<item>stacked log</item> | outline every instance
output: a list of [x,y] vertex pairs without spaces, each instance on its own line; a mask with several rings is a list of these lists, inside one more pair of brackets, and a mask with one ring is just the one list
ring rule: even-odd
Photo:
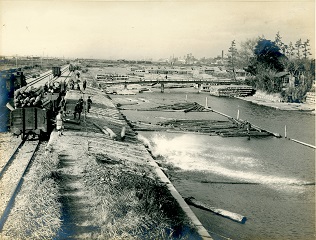
[[222,131],[232,131],[238,129],[236,125],[229,121],[206,120],[205,120],[172,120],[170,121],[160,122],[156,124],[162,126],[172,128],[178,130],[196,132],[207,133],[212,134],[210,133],[215,133],[217,134]]
[[184,103],[177,103],[169,105],[165,105],[152,108],[148,109],[141,109],[141,111],[180,111],[189,112],[193,111],[195,112],[210,111],[206,109],[206,108],[195,102],[191,103],[186,102]]
[[32,86],[26,86],[19,89],[15,90],[14,95],[14,102],[15,108],[20,108],[38,106],[39,108],[42,104],[44,90],[42,86],[37,88],[36,88]]

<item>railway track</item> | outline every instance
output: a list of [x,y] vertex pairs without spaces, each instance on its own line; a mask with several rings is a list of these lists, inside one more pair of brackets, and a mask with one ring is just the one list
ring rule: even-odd
[[[11,156],[8,157],[6,163],[0,170],[0,232],[1,232],[13,206],[16,198],[20,190],[23,183],[25,174],[27,173],[32,161],[35,152],[36,152],[40,142],[39,140],[22,140],[17,143],[17,147],[13,150]],[[51,72],[47,72],[40,77],[34,80],[26,82],[29,87],[35,84],[40,85],[44,84],[47,80],[47,77],[53,76]],[[62,79],[67,79],[71,74],[70,70],[68,73],[68,66],[64,66],[61,70],[61,74],[65,74],[63,76],[50,79],[51,82],[59,81]]]
[[39,145],[40,140],[36,140],[32,141],[21,141],[20,143],[8,160],[5,166],[1,169],[0,174],[0,233],[10,213],[12,207],[14,203],[16,197],[23,183],[25,174],[26,174],[31,162],[34,155]]
[[[33,80],[27,82],[27,85],[33,85],[43,80],[52,75],[52,72],[50,71],[48,72],[47,72],[43,75]],[[61,74],[65,73],[68,69],[68,65],[64,67],[63,67],[61,71]],[[51,80],[54,81],[59,77],[57,77],[56,79],[56,77]],[[28,80],[31,78],[26,79]]]

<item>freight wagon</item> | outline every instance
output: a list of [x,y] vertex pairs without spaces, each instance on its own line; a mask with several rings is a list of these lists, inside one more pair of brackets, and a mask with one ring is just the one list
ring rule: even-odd
[[61,75],[61,67],[55,67],[57,66],[53,67],[52,68],[52,72],[54,77],[60,77]]
[[76,70],[80,70],[80,67],[77,65],[71,63],[69,66],[69,70],[70,72],[74,72]]
[[24,141],[29,135],[32,135],[34,139],[36,136],[40,139],[46,139],[54,128],[54,121],[56,116],[59,109],[59,103],[61,98],[59,93],[44,93],[42,103],[40,106],[22,107],[14,109],[10,112],[10,132],[17,136],[21,135],[21,137]]
[[8,103],[12,104],[13,100],[14,91],[26,85],[25,77],[22,72],[18,71],[21,69],[12,69],[8,70],[2,71],[0,73],[0,132],[6,132],[9,124],[9,112],[6,106],[7,102]]
[[47,110],[36,107],[31,107],[29,108],[18,108],[11,111],[10,116],[10,130],[13,134],[17,135],[21,135],[21,137],[24,141],[31,133],[35,138],[35,134],[36,135],[41,138],[47,135],[50,129],[51,123],[50,125],[49,115]]

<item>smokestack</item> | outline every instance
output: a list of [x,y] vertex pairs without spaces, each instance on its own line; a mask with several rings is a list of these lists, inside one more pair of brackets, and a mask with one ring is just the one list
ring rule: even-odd
[[224,54],[224,50],[222,50],[222,64],[223,62]]

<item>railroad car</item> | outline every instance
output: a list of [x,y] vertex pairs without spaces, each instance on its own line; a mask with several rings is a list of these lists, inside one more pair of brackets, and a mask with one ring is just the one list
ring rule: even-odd
[[60,77],[61,75],[61,67],[55,67],[57,66],[53,67],[52,68],[53,76],[56,77]]
[[16,80],[15,75],[6,71],[2,71],[1,73],[0,71],[0,83],[1,99],[4,98],[9,99],[7,98],[12,98],[14,93],[15,83]]
[[46,139],[54,128],[54,120],[57,113],[59,109],[60,95],[59,93],[45,93],[42,107],[32,107],[16,108],[10,112],[10,132],[17,136],[21,135],[21,137],[24,141],[28,135],[32,135],[34,139],[36,136],[40,139]]
[[15,90],[27,85],[26,78],[22,71],[17,71],[15,76],[14,87]]
[[17,108],[10,112],[10,130],[13,134],[17,135],[21,135],[21,139],[26,139],[27,136],[31,134],[34,136],[36,135],[40,137],[47,135],[50,127],[48,112],[46,109],[42,109],[37,107],[32,107],[28,108]]
[[75,71],[75,66],[72,64],[70,64],[69,67],[69,71],[71,72]]
[[70,63],[69,67],[69,71],[75,72],[73,71],[77,70],[80,70],[80,67],[78,65]]
[[19,71],[21,69],[8,69],[10,70],[5,70],[0,72],[0,126],[0,132],[4,132],[7,131],[9,124],[9,112],[6,106],[7,102],[8,103],[12,104],[13,102],[14,91],[26,85],[25,77],[23,74],[23,72]]

